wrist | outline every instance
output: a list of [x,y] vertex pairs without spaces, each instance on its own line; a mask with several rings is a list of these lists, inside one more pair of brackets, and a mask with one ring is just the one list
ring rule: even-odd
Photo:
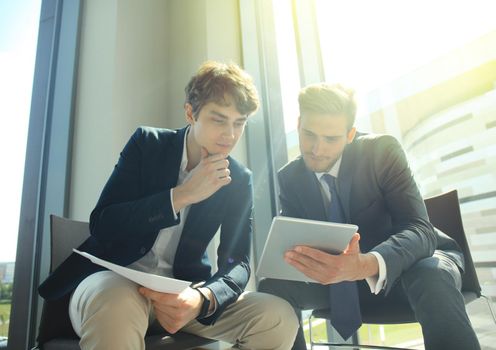
[[194,288],[199,294],[201,300],[197,309],[198,312],[196,318],[199,319],[206,318],[210,313],[211,307],[211,303],[210,298],[207,291],[209,291],[208,289],[204,288]]
[[173,206],[177,214],[182,209],[190,204],[191,204],[189,198],[188,193],[189,192],[185,190],[184,185],[180,185],[175,187],[174,186],[172,196]]
[[364,254],[360,254],[361,266],[362,275],[360,279],[364,279],[369,277],[378,276],[379,272],[379,263],[377,258],[374,254],[368,253]]

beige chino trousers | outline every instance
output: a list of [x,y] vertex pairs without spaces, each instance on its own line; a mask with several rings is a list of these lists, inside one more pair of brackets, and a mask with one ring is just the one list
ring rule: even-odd
[[[84,350],[145,350],[144,337],[149,325],[154,319],[151,303],[138,292],[138,285],[110,271],[101,271],[89,276],[80,283],[70,298],[69,313],[73,328],[80,337],[80,347]],[[291,306],[283,299],[267,294],[255,292],[244,292],[234,304],[229,305],[214,325],[206,326],[194,320],[181,329],[182,331],[208,338],[219,340],[232,344],[234,349],[261,349],[286,350],[291,349],[299,326],[297,318]]]

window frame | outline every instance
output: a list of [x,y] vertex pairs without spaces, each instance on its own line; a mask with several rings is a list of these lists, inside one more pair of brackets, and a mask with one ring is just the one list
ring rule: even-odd
[[[246,133],[247,141],[248,165],[253,172],[254,194],[254,253],[256,266],[261,255],[273,217],[279,214],[280,208],[278,199],[277,171],[288,162],[286,135],[284,126],[283,103],[281,99],[281,79],[278,67],[278,54],[275,42],[277,40],[274,22],[273,0],[239,0],[243,58],[244,67],[253,77],[261,98],[261,110],[249,119]],[[292,0],[293,27],[296,40],[300,80],[300,88],[311,83],[323,81],[324,77],[324,71],[321,58],[317,24],[315,20],[315,0]],[[304,37],[311,37],[313,40],[303,40]],[[302,25],[311,22],[310,26]]]
[[72,130],[75,100],[79,46],[80,23],[82,8],[82,0],[41,0],[41,7],[39,28],[26,153],[14,278],[9,334],[7,345],[9,349],[26,349],[34,347],[41,311],[42,302],[37,290],[39,283],[48,275],[50,260],[49,214],[67,215],[71,160]]

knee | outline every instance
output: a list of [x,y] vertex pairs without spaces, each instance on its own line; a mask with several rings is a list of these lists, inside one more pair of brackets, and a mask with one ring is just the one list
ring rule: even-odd
[[267,310],[271,310],[273,312],[277,315],[273,321],[276,325],[273,332],[274,336],[278,338],[279,343],[285,348],[289,349],[293,344],[297,334],[300,324],[298,317],[297,317],[293,308],[288,302],[278,297],[274,297],[274,300],[270,302],[267,306]]
[[260,294],[263,296],[257,304],[257,308],[264,319],[268,321],[268,326],[273,329],[273,334],[278,336],[287,337],[296,336],[296,332],[298,331],[299,323],[298,318],[292,306],[287,301],[276,296],[265,294]]
[[250,320],[257,326],[263,325],[264,329],[260,331],[273,339],[274,343],[284,344],[288,344],[288,349],[291,348],[299,327],[299,321],[291,305],[283,299],[272,295],[261,293],[250,293],[253,299],[254,311],[254,315],[258,315]]
[[459,290],[461,287],[461,276],[459,271],[455,264],[444,261],[436,257],[430,257],[419,261],[402,276],[402,281],[405,291],[410,292],[428,294],[432,297],[440,296],[441,297],[445,296],[447,291],[452,290]]
[[265,294],[264,295],[263,301],[258,304],[259,309],[267,314],[273,321],[272,323],[278,325],[280,324],[285,327],[287,326],[289,330],[296,328],[297,330],[299,321],[292,306],[285,300],[279,297],[271,295]]

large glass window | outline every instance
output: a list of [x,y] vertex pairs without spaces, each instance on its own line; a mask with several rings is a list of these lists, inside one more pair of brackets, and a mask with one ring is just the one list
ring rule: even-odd
[[293,18],[293,7],[291,2],[287,1],[273,1],[275,15],[274,20],[275,33],[277,38],[276,43],[277,47],[279,76],[281,80],[281,94],[284,122],[284,126],[286,137],[286,143],[288,150],[288,160],[297,156],[297,137],[296,133],[298,112],[298,107],[297,98],[300,87],[300,83],[296,42]]
[[2,233],[0,241],[0,345],[8,337],[11,304],[18,229],[24,167],[34,67],[41,0],[30,0],[28,1],[0,1],[0,113],[3,123],[3,131],[0,140],[0,158],[3,164],[2,179],[0,183],[0,192],[2,196]]
[[[459,193],[464,224],[484,294],[494,298],[496,294],[496,225],[496,179],[494,172],[496,160],[496,23],[493,16],[494,4],[489,1],[401,1],[379,0],[371,2],[317,0],[316,5],[323,65],[326,81],[343,83],[356,89],[358,104],[358,128],[367,131],[392,134],[403,143],[424,198],[457,188]],[[388,326],[381,341],[384,345],[421,341],[420,329],[415,326]],[[476,330],[481,337],[490,321],[488,311],[476,305],[469,310]],[[380,328],[362,327],[360,334],[362,341],[374,341],[380,333]]]

